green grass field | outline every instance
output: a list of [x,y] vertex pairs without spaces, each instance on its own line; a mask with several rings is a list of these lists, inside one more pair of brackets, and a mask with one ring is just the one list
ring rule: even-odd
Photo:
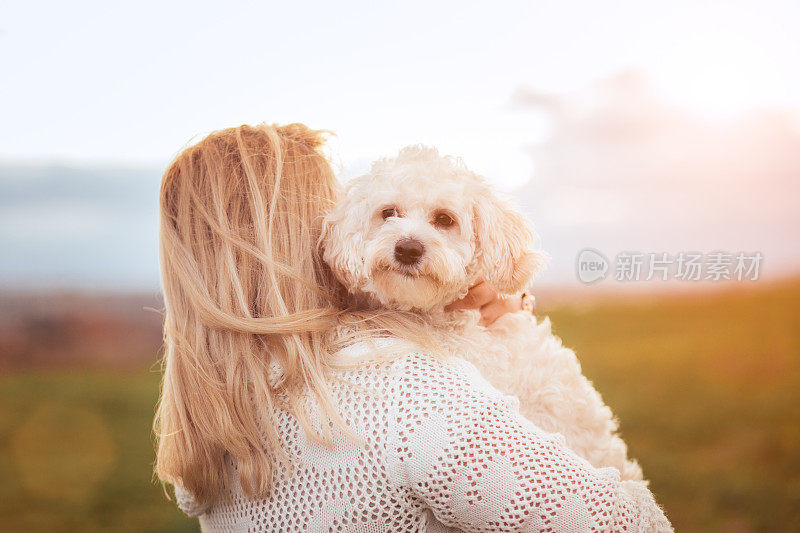
[[779,532],[800,531],[800,283],[792,283],[745,292],[610,304],[581,312],[565,309],[549,313],[556,333],[579,354],[585,374],[590,377],[620,420],[623,438],[627,441],[632,456],[639,459],[659,502],[664,506],[677,531],[747,532],[752,531]]
[[[800,283],[795,282],[753,290],[660,299],[650,296],[586,307],[564,307],[548,311],[556,331],[579,355],[585,371],[621,420],[623,434],[633,456],[639,459],[655,493],[679,532],[712,531],[739,533],[751,531],[800,532]],[[178,512],[151,477],[153,454],[150,426],[158,391],[158,375],[154,372],[60,372],[15,373],[0,379],[0,529],[11,531],[194,531],[198,525]]]

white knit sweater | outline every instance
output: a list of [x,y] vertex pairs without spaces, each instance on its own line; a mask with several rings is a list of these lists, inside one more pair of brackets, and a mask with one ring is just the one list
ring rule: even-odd
[[[189,494],[176,487],[179,505],[189,515],[199,515],[202,531],[252,531],[256,532],[327,531],[368,532],[457,531],[492,532],[523,531],[582,532],[595,531],[660,532],[673,530],[643,482],[620,482],[616,469],[596,469],[565,447],[561,435],[547,434],[519,415],[517,399],[498,393],[470,364],[459,359],[444,361],[412,352],[396,361],[340,372],[344,382],[335,381],[330,384],[347,424],[366,443],[362,446],[341,435],[331,450],[308,439],[293,416],[283,412],[278,422],[294,464],[293,474],[275,483],[269,499],[253,501],[244,497],[232,462],[228,466],[232,481],[229,499],[223,497],[210,509],[197,508]],[[359,344],[343,356],[361,355],[368,348]]]

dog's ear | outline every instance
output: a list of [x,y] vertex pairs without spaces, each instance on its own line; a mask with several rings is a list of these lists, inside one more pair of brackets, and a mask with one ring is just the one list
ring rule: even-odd
[[496,196],[487,185],[480,183],[479,193],[475,195],[474,220],[478,269],[490,285],[500,293],[513,294],[525,289],[539,270],[544,266],[547,258],[543,253],[533,250],[534,233],[527,219],[519,212]]
[[351,292],[357,291],[367,280],[366,276],[363,253],[363,240],[364,230],[363,225],[368,217],[361,216],[359,212],[363,200],[355,196],[355,188],[352,183],[340,200],[324,220],[320,242],[323,260],[328,264],[339,281]]

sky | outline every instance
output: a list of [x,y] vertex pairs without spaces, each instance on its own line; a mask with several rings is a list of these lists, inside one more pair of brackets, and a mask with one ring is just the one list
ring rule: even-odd
[[[338,173],[345,178],[365,170],[371,160],[391,154],[407,144],[426,143],[463,158],[469,166],[518,199],[540,231],[541,245],[551,254],[553,279],[574,279],[573,263],[580,246],[594,246],[611,256],[618,250],[659,246],[672,253],[690,246],[763,250],[785,267],[800,268],[800,254],[794,233],[800,222],[790,199],[800,194],[800,3],[792,1],[543,1],[476,3],[454,2],[136,2],[0,2],[0,250],[0,286],[31,283],[153,287],[157,278],[155,193],[162,170],[181,149],[212,130],[247,123],[302,123],[336,132],[329,149]],[[632,91],[624,85],[629,78],[643,82]],[[629,133],[614,137],[620,126]]]
[[800,4],[790,1],[708,2],[698,1],[644,2],[540,1],[480,3],[450,2],[135,2],[45,2],[35,1],[0,3],[0,158],[128,162],[163,166],[186,144],[213,129],[254,122],[302,122],[338,133],[333,155],[346,170],[411,143],[425,142],[465,157],[468,163],[501,185],[513,187],[529,180],[534,166],[522,149],[547,135],[545,123],[512,107],[512,96],[521,86],[556,93],[579,92],[611,73],[629,67],[641,68],[668,98],[704,113],[733,114],[756,105],[800,106],[800,38]]

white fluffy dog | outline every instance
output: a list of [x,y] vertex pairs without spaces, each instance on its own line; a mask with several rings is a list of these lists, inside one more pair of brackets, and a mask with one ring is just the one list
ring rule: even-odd
[[416,311],[429,317],[432,326],[457,331],[452,335],[455,351],[470,360],[495,387],[520,399],[521,412],[539,428],[564,435],[567,445],[597,467],[616,467],[624,479],[643,479],[637,463],[628,459],[625,443],[616,435],[617,423],[593,386],[582,374],[576,355],[551,333],[548,319],[539,324],[528,312],[507,313],[487,329],[477,325],[477,312],[446,314],[442,308],[466,294],[470,286],[481,276],[500,293],[511,294],[524,290],[543,263],[543,255],[531,249],[534,235],[524,216],[497,198],[488,185],[456,159],[440,156],[435,149],[415,145],[401,150],[396,158],[377,160],[367,174],[351,181],[344,197],[327,219],[323,238],[324,258],[353,297],[353,305]]

